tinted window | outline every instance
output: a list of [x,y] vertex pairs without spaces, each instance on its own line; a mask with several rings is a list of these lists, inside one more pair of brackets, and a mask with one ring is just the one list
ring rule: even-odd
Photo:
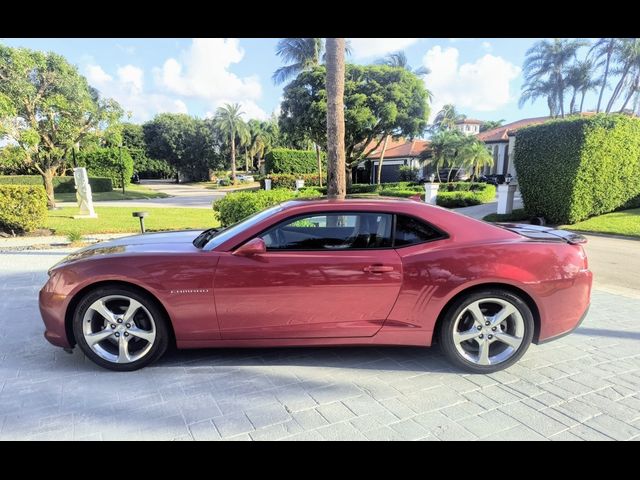
[[428,225],[412,217],[397,215],[396,225],[395,240],[394,246],[398,247],[420,243],[442,237],[442,234]]
[[262,236],[268,250],[334,250],[380,248],[387,248],[391,246],[391,235],[392,215],[388,214],[368,213],[331,213],[297,217],[270,230]]

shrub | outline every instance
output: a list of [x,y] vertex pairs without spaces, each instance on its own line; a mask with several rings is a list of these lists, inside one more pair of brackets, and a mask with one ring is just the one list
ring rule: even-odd
[[410,182],[414,182],[418,180],[418,169],[410,166],[403,165],[399,169],[399,176],[401,181]]
[[[317,157],[315,151],[298,150],[279,148],[270,151],[265,157],[265,172],[273,174],[285,173],[288,174],[301,174],[317,172]],[[326,155],[321,151],[321,156],[323,168],[326,172]]]
[[47,197],[43,186],[39,185],[0,185],[0,228],[8,230],[29,231],[41,226],[45,221],[47,213]]
[[532,216],[542,216],[552,223],[571,224],[595,215],[603,214],[632,204],[640,194],[640,120],[623,115],[603,115],[555,121],[522,129],[517,132],[514,156],[514,162],[518,175],[518,182],[527,213]]
[[319,196],[319,192],[313,189],[304,189],[304,191],[296,192],[283,189],[266,191],[265,190],[253,191],[243,191],[230,193],[221,199],[213,202],[213,209],[217,214],[222,225],[226,226],[234,224],[251,215],[274,205],[296,198],[307,198]]
[[347,193],[350,194],[373,193],[377,192],[379,188],[377,184],[352,184],[350,188],[347,189]]
[[[19,185],[43,185],[43,178],[39,175],[18,175],[14,176],[0,176],[0,185],[4,184]],[[75,181],[73,176],[53,177],[54,193],[71,193],[75,192]],[[96,177],[89,177],[89,183],[93,192],[105,192],[112,191],[113,186],[110,178]]]
[[[396,188],[392,188],[390,189],[383,189],[378,193],[382,196],[388,196],[406,198],[413,197],[421,193],[413,190],[404,189]],[[421,199],[424,199],[424,190],[421,195]]]
[[490,202],[495,200],[496,190],[494,185],[481,183],[457,182],[453,182],[448,184],[442,183],[436,198],[436,204],[448,208],[458,208]]
[[175,178],[175,170],[167,161],[163,160],[148,158],[143,148],[128,148],[130,154],[132,158],[134,166],[134,170],[141,178],[148,179],[160,179]]
[[133,172],[133,160],[127,148],[97,148],[93,150],[85,151],[81,151],[78,155],[78,164],[87,168],[87,173],[90,175],[110,178],[114,187],[118,188],[122,187],[122,178],[124,178],[125,185],[129,185]]
[[[319,178],[318,174],[273,174],[268,177],[272,180],[271,189],[295,189],[295,181],[302,178],[305,182],[305,186],[319,186]],[[264,179],[262,179],[260,183],[262,188],[264,188]]]

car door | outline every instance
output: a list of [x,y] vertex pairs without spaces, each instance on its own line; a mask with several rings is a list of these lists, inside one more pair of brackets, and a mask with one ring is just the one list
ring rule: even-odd
[[402,279],[402,264],[399,256],[391,246],[393,215],[387,213],[365,212],[326,212],[291,217],[259,235],[266,242],[266,253],[247,257],[228,254],[221,258],[216,271],[214,290],[216,309],[223,339],[274,338],[363,337],[375,335],[387,317],[399,293]]

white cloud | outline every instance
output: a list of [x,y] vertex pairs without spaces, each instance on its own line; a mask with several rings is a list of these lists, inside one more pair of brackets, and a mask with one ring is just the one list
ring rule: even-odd
[[193,97],[216,103],[222,100],[240,101],[255,100],[260,98],[262,91],[260,82],[256,76],[250,76],[241,78],[228,70],[231,65],[240,62],[244,56],[244,50],[240,48],[238,39],[209,38],[211,39],[193,39],[190,48],[182,52],[179,60],[172,58],[167,59],[161,68],[156,70],[156,81],[169,92],[187,97]]
[[430,69],[431,73],[425,77],[425,83],[434,95],[434,103],[432,107],[432,116],[445,104],[454,103],[462,112],[466,108],[471,108],[477,111],[493,111],[503,106],[511,100],[510,89],[510,82],[520,75],[520,68],[512,64],[501,57],[487,54],[470,63],[459,64],[459,52],[456,48],[435,46],[426,53],[423,58],[423,65]]
[[143,87],[143,81],[144,71],[140,68],[136,67],[132,65],[126,65],[125,67],[121,67],[117,69],[118,78],[123,84],[129,87],[132,93],[142,93]]
[[484,49],[487,51],[491,51],[492,49],[492,45],[491,43],[487,41],[483,41],[481,45],[483,49]]
[[368,57],[379,56],[405,49],[418,41],[418,38],[351,38],[350,41],[352,53],[355,58],[364,58]]
[[109,97],[117,100],[126,112],[131,112],[133,121],[145,121],[162,112],[183,113],[188,113],[187,105],[181,100],[173,98],[163,94],[153,93],[145,93],[144,88],[144,72],[141,68],[131,65],[118,68],[116,78],[104,71],[101,66],[93,64],[85,67],[84,72],[90,84],[98,89],[104,97]]
[[114,79],[109,75],[98,65],[90,64],[85,68],[85,74],[89,83],[95,86],[99,87],[108,83]]

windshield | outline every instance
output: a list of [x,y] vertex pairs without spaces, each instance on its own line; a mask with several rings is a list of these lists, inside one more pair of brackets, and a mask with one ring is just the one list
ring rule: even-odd
[[280,204],[257,213],[248,217],[243,220],[216,233],[204,247],[203,249],[208,251],[214,249],[231,238],[237,235],[267,218],[273,214],[282,210],[283,208]]

